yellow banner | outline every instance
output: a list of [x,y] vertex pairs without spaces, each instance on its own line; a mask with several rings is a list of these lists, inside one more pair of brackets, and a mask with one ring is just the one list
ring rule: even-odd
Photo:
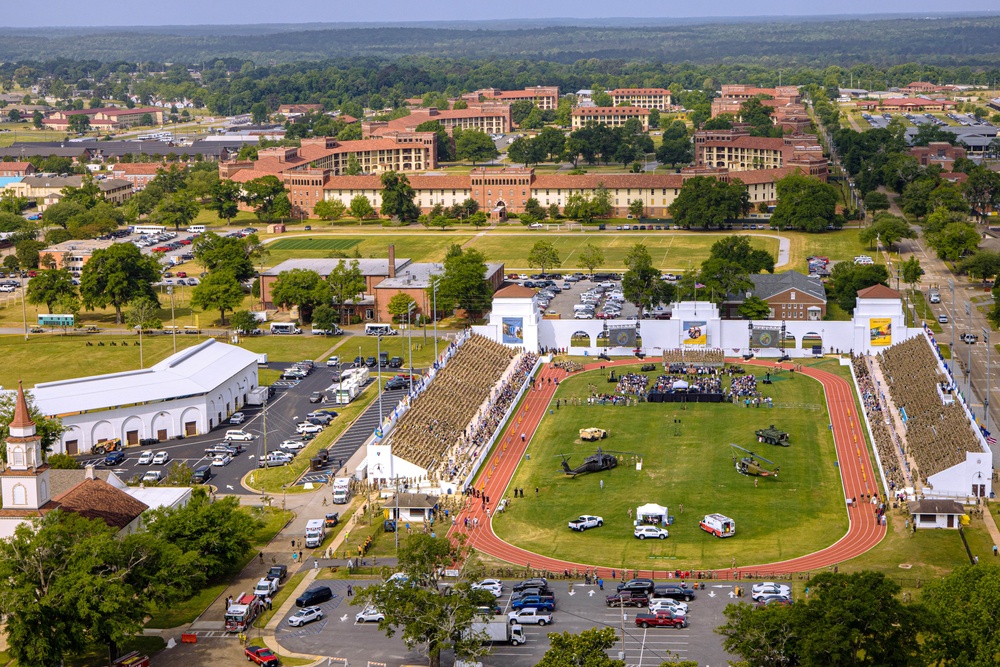
[[870,318],[869,322],[870,330],[870,344],[873,346],[890,346],[892,343],[891,326],[891,318]]
[[682,341],[683,345],[698,345],[702,346],[707,345],[707,321],[684,321],[682,331]]

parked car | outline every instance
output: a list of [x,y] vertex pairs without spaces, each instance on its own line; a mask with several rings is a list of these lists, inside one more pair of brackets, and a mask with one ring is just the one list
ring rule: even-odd
[[642,591],[622,591],[616,594],[606,596],[606,603],[608,607],[624,607],[628,606],[635,607],[647,607],[649,603],[649,598],[647,593]]
[[329,586],[317,586],[307,590],[296,599],[295,603],[297,607],[306,607],[316,605],[329,600],[333,598],[333,593]]
[[200,466],[192,473],[192,482],[200,484],[206,484],[212,476],[212,472],[210,466]]
[[229,423],[235,425],[243,423],[245,421],[245,417],[244,413],[240,412],[235,412],[230,416]]
[[662,599],[664,598],[688,601],[695,599],[696,595],[693,590],[685,588],[681,586],[672,584],[662,584],[655,586],[651,597],[655,599],[659,598]]
[[356,623],[377,622],[384,620],[384,614],[373,607],[367,607],[355,615]]
[[314,621],[322,619],[324,615],[322,610],[316,606],[311,606],[300,609],[288,619],[288,624],[293,627],[299,627]]
[[779,584],[772,582],[757,583],[751,587],[751,598],[756,601],[767,595],[773,595],[790,596],[791,592],[791,588],[789,585]]
[[286,440],[278,445],[279,449],[284,450],[282,451],[296,452],[304,448],[307,443],[301,441],[295,440]]
[[471,588],[475,590],[488,590],[493,593],[495,597],[499,597],[502,595],[503,587],[503,583],[497,579],[485,579],[472,585]]
[[279,582],[283,580],[287,574],[287,566],[283,564],[276,564],[271,566],[266,576],[271,579],[277,579]]
[[666,539],[669,535],[668,530],[657,526],[647,525],[643,525],[641,526],[637,526],[634,530],[634,536],[639,539],[642,540],[649,538],[662,539]]
[[106,455],[104,462],[105,466],[118,465],[122,463],[126,460],[125,454],[119,450],[115,452],[111,452]]
[[324,396],[322,392],[317,391],[311,393],[308,398],[310,403],[318,403],[322,402]]
[[155,465],[161,465],[166,464],[169,460],[169,453],[165,451],[161,451],[156,453],[151,462]]
[[519,625],[534,624],[543,626],[552,622],[552,613],[538,610],[538,609],[527,607],[516,611],[512,611],[508,613],[508,622],[511,624],[521,624]]
[[651,579],[641,578],[636,578],[620,584],[617,587],[617,592],[639,592],[649,594],[653,592],[655,585]]
[[322,426],[308,422],[303,422],[296,425],[296,432],[300,434],[306,434],[308,433],[317,434],[323,430]]
[[512,586],[512,591],[519,592],[529,588],[548,588],[548,583],[546,578],[542,577],[532,578],[524,580]]
[[154,453],[150,451],[141,453],[137,461],[138,465],[150,465],[153,461]]
[[212,466],[220,467],[228,465],[232,461],[232,457],[228,454],[217,454],[213,459],[211,463]]
[[154,470],[150,470],[143,474],[141,481],[144,483],[157,483],[161,481],[162,475],[160,471]]

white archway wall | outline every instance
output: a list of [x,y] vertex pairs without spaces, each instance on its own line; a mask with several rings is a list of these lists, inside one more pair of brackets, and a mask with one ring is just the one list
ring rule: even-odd
[[127,438],[126,434],[130,431],[133,430],[138,432],[138,438],[141,439],[148,437],[147,432],[142,420],[139,416],[133,415],[123,420],[120,428],[120,432],[117,437],[121,438],[122,443],[127,444]]

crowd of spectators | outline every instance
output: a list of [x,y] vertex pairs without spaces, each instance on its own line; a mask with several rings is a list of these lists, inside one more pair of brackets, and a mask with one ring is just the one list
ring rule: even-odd
[[657,378],[650,392],[663,393],[695,393],[718,394],[722,393],[722,383],[721,376],[717,374],[709,375],[688,375],[684,376],[674,375],[662,375]]
[[965,461],[967,452],[980,452],[982,448],[962,407],[956,402],[944,403],[938,386],[948,379],[938,372],[937,359],[924,338],[917,336],[887,349],[877,356],[893,402],[898,410],[906,415],[906,441],[907,451],[917,466],[917,474],[926,485],[928,477]]
[[756,376],[752,374],[745,374],[738,376],[732,376],[728,392],[728,397],[732,402],[737,403],[742,399],[751,398],[757,398],[761,395],[758,389]]
[[426,391],[414,399],[412,407],[399,420],[389,436],[393,454],[426,469],[431,469],[445,461],[445,455],[464,435],[468,426],[510,364],[516,353],[510,348],[478,335],[473,335],[456,351],[448,364],[438,372]]
[[441,477],[447,480],[466,475],[485,447],[489,445],[490,441],[537,361],[538,356],[532,353],[524,353],[519,357],[513,370],[505,377],[489,399],[489,403],[480,412],[446,456],[440,471]]
[[639,373],[627,373],[620,376],[615,390],[617,394],[628,394],[641,397],[645,396],[647,387],[649,383],[649,376]]
[[906,466],[904,451],[897,436],[886,424],[881,395],[877,390],[870,374],[867,357],[854,355],[852,362],[862,401],[871,428],[871,432],[890,491],[904,487],[907,483],[899,464],[901,459]]

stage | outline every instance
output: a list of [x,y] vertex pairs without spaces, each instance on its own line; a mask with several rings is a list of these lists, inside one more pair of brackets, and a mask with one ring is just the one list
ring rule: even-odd
[[647,401],[651,403],[657,403],[661,402],[672,403],[680,402],[699,403],[722,403],[725,395],[720,393],[684,392],[674,392],[666,393],[652,392],[647,395]]

